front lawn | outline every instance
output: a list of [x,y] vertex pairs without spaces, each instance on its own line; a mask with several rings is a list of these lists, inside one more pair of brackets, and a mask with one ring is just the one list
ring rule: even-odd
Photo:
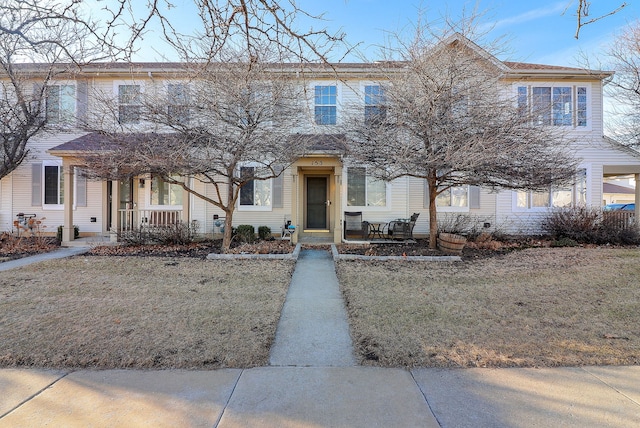
[[611,364],[615,365],[640,364],[640,249],[576,248],[534,248],[492,257],[460,262],[441,263],[358,261],[340,261],[336,269],[347,303],[354,343],[364,364],[385,366],[462,367],[562,366]]

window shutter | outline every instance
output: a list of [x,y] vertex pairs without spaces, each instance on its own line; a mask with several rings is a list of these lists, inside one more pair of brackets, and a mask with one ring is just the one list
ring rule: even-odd
[[469,208],[474,209],[479,209],[480,207],[480,187],[478,186],[469,186]]
[[280,166],[276,166],[274,169],[276,173],[280,173],[277,177],[273,179],[272,186],[273,190],[272,205],[273,208],[283,208],[284,192],[284,177],[283,168]]
[[423,204],[424,208],[429,208],[429,188],[428,183],[426,179],[424,179],[424,187]]
[[75,193],[76,205],[78,207],[87,207],[87,181],[86,177],[83,172],[80,168],[75,168],[76,182],[76,195]]
[[46,93],[44,85],[40,83],[34,83],[33,88],[33,94],[31,106],[31,114],[37,116],[38,118],[45,119],[46,117]]
[[85,80],[77,80],[77,119],[80,125],[84,125],[87,121],[88,95],[88,82]]
[[42,206],[42,163],[34,163],[31,165],[32,169],[32,197],[31,206]]

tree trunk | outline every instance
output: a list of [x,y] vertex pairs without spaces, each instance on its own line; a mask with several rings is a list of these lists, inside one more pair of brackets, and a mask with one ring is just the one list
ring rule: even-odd
[[[223,253],[227,253],[230,248],[232,236],[232,225],[234,210],[235,209],[234,188],[232,180],[229,178],[227,185],[227,197],[226,206],[224,210],[226,215],[225,220],[225,229],[223,237],[222,247],[221,249]],[[230,168],[228,171],[228,177],[232,176],[234,168]]]
[[438,229],[437,220],[437,215],[436,198],[438,194],[437,191],[437,180],[436,173],[434,170],[433,172],[429,172],[427,180],[428,185],[429,201],[429,248],[433,249],[437,249],[437,233]]
[[224,231],[222,245],[221,249],[223,253],[227,253],[230,248],[232,236],[232,228],[233,214],[233,210],[227,210],[226,213],[224,227]]

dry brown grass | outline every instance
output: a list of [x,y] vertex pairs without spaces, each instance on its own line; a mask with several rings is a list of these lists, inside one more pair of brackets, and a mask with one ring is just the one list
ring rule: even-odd
[[22,269],[3,272],[0,279],[0,366],[127,368],[204,368],[261,366],[266,364],[293,267],[292,261],[214,261],[184,258],[79,256],[69,259],[34,264]]
[[455,263],[338,262],[338,276],[347,302],[354,342],[365,364],[388,366],[462,367],[559,366],[614,364],[640,364],[640,253],[638,249],[563,248],[523,250],[498,257]]

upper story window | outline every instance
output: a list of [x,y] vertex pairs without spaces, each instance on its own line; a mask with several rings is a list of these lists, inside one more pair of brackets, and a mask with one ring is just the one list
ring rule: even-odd
[[515,207],[517,211],[530,210],[542,210],[550,208],[568,208],[587,204],[587,175],[585,169],[580,169],[577,174],[574,184],[562,187],[558,187],[550,186],[549,190],[540,192],[531,192],[521,191],[515,192]]
[[314,95],[315,110],[314,111],[315,123],[318,125],[337,125],[337,86],[333,85],[328,86],[315,86]]
[[588,114],[587,87],[583,86],[539,86],[517,86],[517,100],[518,110],[523,114],[530,113],[535,123],[541,125],[565,126],[584,127],[588,126]]
[[119,124],[136,124],[140,122],[141,114],[141,90],[140,85],[134,84],[124,84],[122,85],[118,85],[118,100],[119,104],[118,117]]
[[74,120],[76,111],[76,91],[74,85],[51,85],[46,87],[46,119],[49,124],[63,124],[72,122]]
[[167,112],[171,121],[181,124],[188,123],[190,119],[188,86],[183,83],[173,83],[167,85],[168,103],[168,108]]
[[386,117],[386,108],[383,88],[378,85],[368,85],[364,87],[365,97],[365,108],[364,112],[365,116],[365,123],[369,125],[376,125],[381,123]]
[[[240,190],[239,203],[240,209],[245,209],[245,210],[253,208],[259,210],[271,209],[272,205],[272,179],[260,180],[257,179],[248,181]],[[256,173],[256,168],[250,166],[240,167],[240,177],[254,177]]]
[[347,206],[360,207],[385,207],[387,204],[387,198],[386,183],[367,175],[365,167],[349,167],[347,170]]
[[167,206],[182,206],[183,189],[180,185],[169,183],[154,175],[151,180],[151,190],[150,205]]

